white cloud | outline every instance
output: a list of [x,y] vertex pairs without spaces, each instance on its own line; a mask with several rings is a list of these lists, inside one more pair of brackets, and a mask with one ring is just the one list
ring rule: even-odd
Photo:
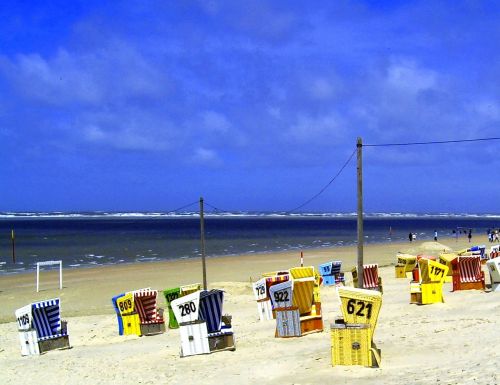
[[192,154],[191,161],[193,163],[204,165],[213,166],[217,166],[222,164],[222,161],[216,151],[206,148],[199,147],[195,149],[194,153]]
[[316,117],[314,117],[307,115],[299,115],[296,121],[287,132],[291,139],[297,142],[305,142],[321,144],[330,144],[327,142],[336,142],[343,139],[346,133],[346,128],[345,124],[340,117],[335,114],[331,113],[330,114]]
[[409,94],[415,94],[421,91],[431,89],[435,87],[437,78],[436,73],[431,70],[419,67],[414,61],[407,60],[403,60],[391,64],[387,70],[387,76],[386,80],[388,85],[393,88]]

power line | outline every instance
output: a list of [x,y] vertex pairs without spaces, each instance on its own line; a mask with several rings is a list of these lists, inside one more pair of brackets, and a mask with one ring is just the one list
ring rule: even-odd
[[194,205],[198,203],[198,201],[197,201],[190,203],[173,210],[167,211],[167,213],[175,213],[179,211]]
[[217,212],[227,212],[227,211],[220,209],[210,204],[205,201],[204,200],[204,204],[209,207],[216,211]]
[[354,155],[356,152],[356,148],[355,148],[347,160],[342,166],[334,177],[317,193],[300,205],[291,210],[287,211],[287,214],[295,211],[307,205],[323,193],[335,180],[343,171],[347,166],[352,159]]
[[375,147],[398,146],[402,146],[421,145],[440,144],[459,143],[470,142],[487,141],[491,141],[500,140],[500,137],[492,137],[488,138],[465,139],[457,140],[434,141],[422,142],[417,142],[397,143],[393,143],[371,144],[363,144],[363,147]]

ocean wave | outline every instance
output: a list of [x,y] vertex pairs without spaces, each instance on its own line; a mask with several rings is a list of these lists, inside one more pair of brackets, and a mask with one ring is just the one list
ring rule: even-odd
[[[171,218],[198,217],[199,212],[183,212],[179,213],[165,212],[103,212],[98,211],[94,212],[0,212],[0,219],[32,218],[47,219],[66,219],[79,218],[83,219],[108,218]],[[265,218],[292,218],[296,217],[301,218],[307,217],[318,218],[352,218],[357,217],[357,212],[302,212],[298,213],[280,212],[266,212],[232,211],[225,212],[205,212],[205,217],[244,218],[250,218],[254,217]],[[364,213],[364,218],[500,218],[500,214],[488,213],[451,213],[447,212],[439,213],[413,213],[391,212],[373,212],[371,213]]]

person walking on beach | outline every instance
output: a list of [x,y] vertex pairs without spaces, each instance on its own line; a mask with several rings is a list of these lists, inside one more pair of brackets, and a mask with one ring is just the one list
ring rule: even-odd
[[434,232],[434,241],[437,241],[438,239],[438,234],[436,230]]
[[468,236],[468,241],[470,244],[472,236],[472,231],[473,230],[469,229]]
[[412,242],[413,238],[413,234],[410,232],[408,236],[410,242]]

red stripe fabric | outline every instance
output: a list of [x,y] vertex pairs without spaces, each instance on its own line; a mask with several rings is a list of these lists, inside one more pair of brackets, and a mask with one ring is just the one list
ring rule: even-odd
[[370,265],[364,265],[363,268],[363,284],[364,288],[377,288],[378,286],[378,265],[374,264]]
[[459,257],[459,261],[460,281],[465,283],[470,282],[478,282],[482,280],[481,273],[481,264],[479,256],[466,256],[464,257]]

